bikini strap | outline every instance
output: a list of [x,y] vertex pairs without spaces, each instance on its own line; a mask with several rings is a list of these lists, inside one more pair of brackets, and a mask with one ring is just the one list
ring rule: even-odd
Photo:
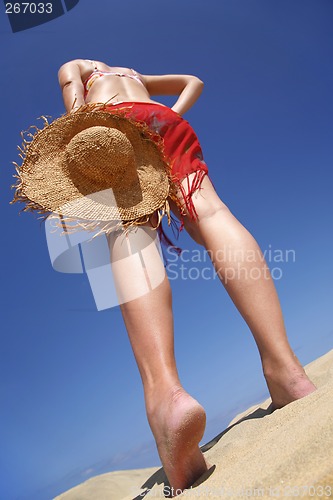
[[137,71],[132,68],[131,69],[131,70],[135,78],[144,85],[144,83],[141,77],[137,72]]

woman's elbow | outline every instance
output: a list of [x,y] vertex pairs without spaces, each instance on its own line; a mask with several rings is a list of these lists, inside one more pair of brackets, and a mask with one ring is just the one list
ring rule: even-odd
[[195,89],[196,95],[199,96],[200,96],[203,90],[204,84],[204,83],[200,78],[196,77],[194,77],[193,84],[193,89]]
[[203,87],[204,87],[204,83],[201,79],[196,76],[192,76],[191,78],[193,82],[194,84],[195,82],[195,84],[198,89],[198,90],[202,91]]

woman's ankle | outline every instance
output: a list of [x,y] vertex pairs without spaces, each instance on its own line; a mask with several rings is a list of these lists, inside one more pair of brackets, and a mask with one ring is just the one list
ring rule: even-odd
[[167,401],[171,401],[183,392],[185,392],[179,380],[180,379],[171,378],[169,379],[163,379],[162,381],[154,383],[149,385],[149,387],[145,386],[144,387],[145,400],[147,415],[151,415],[155,414],[157,409],[161,406],[162,402]]
[[304,369],[296,357],[295,355],[293,361],[286,361],[278,363],[271,363],[265,366],[264,370],[264,374],[273,404],[276,408],[280,408],[315,391],[316,388],[307,375]]

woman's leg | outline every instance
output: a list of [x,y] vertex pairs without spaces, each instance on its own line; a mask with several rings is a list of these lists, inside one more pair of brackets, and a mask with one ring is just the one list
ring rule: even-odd
[[142,380],[148,420],[153,433],[164,469],[172,488],[180,490],[190,486],[202,474],[208,469],[198,445],[203,436],[205,425],[205,412],[201,405],[182,388],[178,375],[174,353],[174,340],[171,290],[161,257],[154,243],[147,245],[147,239],[156,237],[156,232],[149,227],[140,227],[127,234],[123,233],[110,241],[111,261],[118,294],[121,299],[121,309],[129,337]]
[[[315,387],[308,378],[292,350],[289,344],[286,333],[280,305],[276,290],[267,265],[256,241],[252,236],[233,215],[224,203],[219,198],[209,179],[206,175],[202,183],[201,189],[195,192],[192,199],[199,219],[194,223],[189,217],[185,217],[185,227],[193,238],[207,249],[217,272],[228,293],[250,328],[259,350],[265,376],[274,406],[281,407],[314,391]],[[187,182],[183,181],[183,187],[187,190]]]

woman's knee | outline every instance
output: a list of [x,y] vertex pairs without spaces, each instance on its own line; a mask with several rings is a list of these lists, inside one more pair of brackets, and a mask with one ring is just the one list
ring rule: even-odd
[[204,242],[201,236],[201,232],[199,227],[197,223],[197,221],[191,219],[187,216],[185,216],[184,219],[184,227],[187,232],[196,243],[200,245],[204,246]]
[[[183,188],[183,192],[178,191],[178,200],[179,204],[182,208],[183,215],[181,217],[183,220],[185,229],[194,240],[201,245],[205,245],[201,235],[200,222],[208,218],[212,217],[219,212],[223,211],[230,213],[230,211],[226,204],[220,199],[207,175],[203,177],[200,187],[198,188],[191,194],[190,198],[185,200],[184,195],[187,196],[191,189],[191,182],[193,182],[195,178],[195,174],[190,174],[189,178],[185,179],[182,184]],[[178,219],[180,216],[179,211],[172,202],[171,206]]]
[[[222,201],[216,192],[208,176],[205,176],[202,181],[200,187],[194,191],[190,198],[189,202],[191,206],[190,210],[186,205],[187,205],[181,195],[178,199],[182,205],[187,216],[191,219],[190,211],[194,214],[196,219],[199,221],[212,216],[221,211],[230,211],[226,204]],[[188,182],[182,186],[188,188]],[[195,229],[191,227],[191,231]]]
[[208,199],[203,196],[199,195],[193,202],[194,207],[197,217],[198,223],[208,218],[212,217],[218,213],[223,212],[230,212],[230,211],[226,204],[221,201],[223,200],[219,199]]

